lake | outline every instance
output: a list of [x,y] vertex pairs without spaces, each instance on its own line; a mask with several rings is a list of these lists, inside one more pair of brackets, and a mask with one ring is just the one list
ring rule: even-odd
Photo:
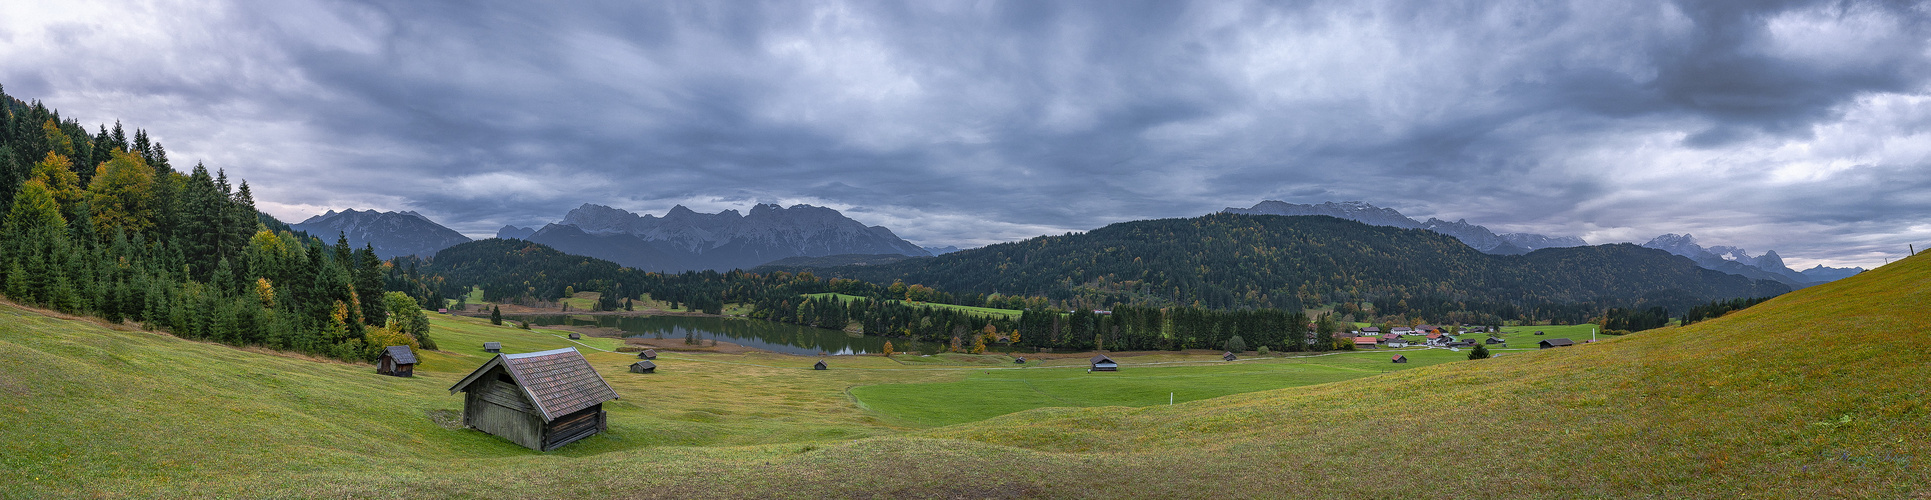
[[936,350],[937,345],[925,346],[909,339],[897,339],[851,334],[842,331],[744,318],[670,316],[557,315],[527,315],[514,318],[538,326],[562,325],[613,328],[623,331],[625,337],[646,337],[658,339],[688,339],[693,341],[714,340],[737,344],[752,348],[797,355],[816,355],[822,352],[833,354],[866,354],[882,352],[884,342],[890,339],[896,352],[918,352],[928,347]]

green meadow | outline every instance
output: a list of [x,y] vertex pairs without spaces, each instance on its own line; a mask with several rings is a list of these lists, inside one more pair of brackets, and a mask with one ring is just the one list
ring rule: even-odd
[[[1217,361],[1213,356],[1163,353],[1121,357],[1120,373],[1085,373],[1083,359],[1061,359],[1015,369],[1004,356],[830,357],[830,371],[808,370],[815,357],[662,352],[656,375],[629,374],[623,368],[636,359],[607,339],[566,340],[561,332],[497,327],[477,319],[432,315],[440,352],[425,352],[416,378],[378,377],[371,367],[193,341],[1,304],[0,308],[0,498],[350,497],[355,498],[839,498],[1202,497],[1271,498],[1931,498],[1931,405],[1923,380],[1931,361],[1931,259],[1917,256],[1695,325],[1658,329],[1565,349],[1504,351],[1498,358],[1470,362],[1447,350],[1415,351],[1405,367],[1389,364],[1387,351]],[[457,425],[462,399],[446,389],[484,359],[483,341],[500,341],[512,352],[577,346],[623,398],[608,404],[610,430],[551,453],[538,453]],[[1581,341],[1584,334],[1531,327]]]

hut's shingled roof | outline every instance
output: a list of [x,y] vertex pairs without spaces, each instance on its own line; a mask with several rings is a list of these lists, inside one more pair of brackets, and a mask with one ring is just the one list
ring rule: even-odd
[[552,419],[617,398],[617,394],[573,347],[548,351],[502,355],[505,365],[545,414],[545,418]]
[[398,345],[396,346],[390,346],[386,347],[386,352],[397,364],[416,364],[418,361],[412,350],[407,345]]

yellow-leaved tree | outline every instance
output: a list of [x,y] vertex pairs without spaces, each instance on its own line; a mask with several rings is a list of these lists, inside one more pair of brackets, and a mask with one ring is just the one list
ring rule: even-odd
[[887,356],[891,356],[895,353],[892,343],[888,340],[883,344],[882,351],[883,355]]
[[111,152],[112,158],[98,165],[88,188],[91,199],[90,205],[95,223],[103,230],[103,234],[112,234],[116,231],[143,231],[153,226],[149,208],[151,204],[153,179],[152,170],[140,157],[126,152],[116,150]]
[[62,216],[70,221],[75,220],[76,210],[85,193],[79,185],[78,176],[73,172],[71,163],[66,157],[50,152],[44,159],[33,166],[29,180],[39,182],[46,188],[60,208]]

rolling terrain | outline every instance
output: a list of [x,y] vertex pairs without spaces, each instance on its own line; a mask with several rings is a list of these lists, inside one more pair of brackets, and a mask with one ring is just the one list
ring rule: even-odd
[[[803,370],[812,357],[667,355],[655,377],[621,373],[630,356],[591,352],[589,358],[624,398],[610,405],[612,431],[556,452],[540,455],[480,433],[443,427],[459,404],[445,389],[486,356],[473,348],[482,340],[503,340],[511,352],[573,345],[555,336],[493,327],[475,320],[437,316],[434,336],[449,352],[428,353],[416,379],[376,377],[369,366],[307,359],[190,341],[10,306],[0,307],[0,436],[0,497],[352,496],[377,498],[498,497],[1113,497],[1125,490],[1136,496],[1630,498],[1862,497],[1913,498],[1931,495],[1925,460],[1931,441],[1931,406],[1922,384],[1931,325],[1931,258],[1916,256],[1839,281],[1806,288],[1720,318],[1563,349],[1511,352],[1490,360],[1450,362],[1329,383],[1216,397],[1173,405],[1044,408],[934,429],[903,425],[847,396],[848,391],[887,384],[922,384],[935,391],[985,378],[990,365],[911,367],[880,357],[836,358],[829,372]],[[1129,363],[1120,374],[1155,372]]]

